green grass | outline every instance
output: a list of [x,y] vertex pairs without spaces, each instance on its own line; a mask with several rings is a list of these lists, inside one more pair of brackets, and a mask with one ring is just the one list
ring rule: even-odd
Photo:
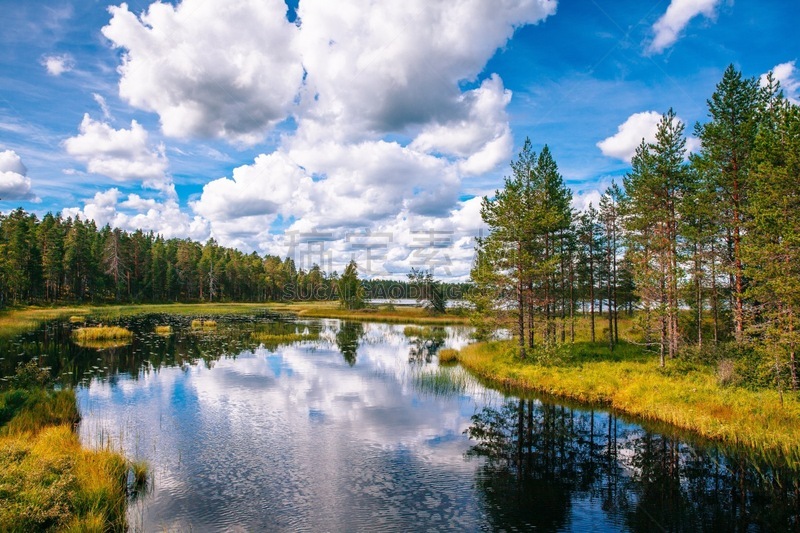
[[255,341],[267,344],[287,344],[301,341],[314,340],[319,339],[319,333],[315,332],[306,334],[300,333],[288,333],[276,334],[265,332],[251,332],[251,338]]
[[439,367],[432,370],[424,370],[417,373],[413,376],[414,383],[418,390],[424,393],[436,396],[449,396],[464,393],[468,387],[470,378],[463,370],[455,367],[445,368]]
[[[128,490],[127,480],[131,466],[120,453],[109,450],[88,450],[83,448],[73,428],[78,416],[74,393],[70,390],[58,391],[16,389],[0,393],[0,498],[0,531],[20,532],[53,530],[66,531],[97,531],[124,530]],[[133,471],[134,476],[146,478],[147,466],[140,463]]]
[[781,457],[793,468],[800,469],[800,401],[797,396],[781,395],[775,390],[752,390],[719,384],[714,366],[670,361],[665,369],[658,368],[657,356],[644,352],[638,345],[620,344],[612,355],[606,346],[600,344],[580,343],[564,352],[537,362],[535,356],[521,362],[512,341],[471,344],[458,353],[459,362],[477,376],[498,386],[544,393],[588,403],[604,405],[645,419],[667,423],[717,441],[751,448],[768,455]]
[[416,307],[397,307],[393,309],[369,307],[361,310],[349,310],[338,308],[338,302],[300,302],[298,303],[276,303],[268,304],[269,309],[278,312],[290,313],[309,318],[332,318],[356,321],[368,321],[388,323],[398,323],[430,325],[448,325],[467,324],[469,318],[450,314],[431,316],[424,309]]

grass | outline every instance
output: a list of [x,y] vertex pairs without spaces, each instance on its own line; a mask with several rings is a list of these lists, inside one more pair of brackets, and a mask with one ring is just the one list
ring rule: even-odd
[[170,335],[172,332],[172,327],[169,325],[157,325],[154,330],[156,334],[161,335]]
[[450,348],[446,348],[438,351],[438,356],[440,364],[454,363],[458,361],[458,350]]
[[[78,416],[74,393],[70,390],[50,391],[43,389],[17,389],[0,393],[0,498],[0,531],[97,531],[124,530],[128,490],[127,481],[131,466],[122,455],[110,450],[88,450],[83,448],[73,428]],[[134,482],[147,478],[147,466],[141,463],[133,469]]]
[[191,323],[191,329],[202,329],[206,330],[215,329],[217,326],[217,322],[213,320],[199,319],[194,319]]
[[125,328],[114,326],[97,326],[95,327],[86,327],[73,330],[72,335],[73,341],[80,346],[87,348],[102,349],[114,348],[127,345],[133,340],[133,333]]
[[426,370],[414,374],[414,383],[421,392],[437,396],[446,396],[460,394],[465,392],[469,384],[470,380],[469,376],[462,370],[457,368],[445,368],[439,367],[432,371]]
[[300,333],[289,333],[277,334],[265,332],[251,332],[251,338],[255,341],[267,344],[285,344],[302,341],[319,339],[319,333],[315,332],[306,334]]
[[451,314],[439,315],[429,315],[424,309],[416,307],[397,307],[393,309],[368,307],[360,310],[351,310],[341,309],[337,302],[326,302],[275,303],[268,304],[269,309],[278,312],[290,313],[309,318],[331,318],[358,321],[369,321],[389,323],[399,323],[429,325],[447,325],[468,324],[468,318],[463,316],[456,316]]
[[656,356],[647,354],[638,346],[623,343],[616,348],[613,355],[601,344],[579,343],[548,362],[521,361],[511,341],[472,344],[462,349],[458,355],[459,362],[476,376],[502,387],[534,391],[593,404],[600,404],[645,419],[667,423],[713,440],[754,449],[767,456],[780,457],[792,468],[800,470],[800,398],[786,395],[782,399],[776,390],[755,391],[738,387],[720,385],[715,370],[712,366],[686,364],[678,360],[670,361],[665,369],[659,369]]
[[411,338],[416,338],[442,341],[446,338],[447,334],[443,328],[439,327],[430,327],[406,326],[403,330],[404,336]]

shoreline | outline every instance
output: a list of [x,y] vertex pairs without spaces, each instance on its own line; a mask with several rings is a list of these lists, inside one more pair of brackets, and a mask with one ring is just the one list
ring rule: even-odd
[[800,469],[800,398],[795,394],[785,393],[782,400],[777,390],[752,390],[740,387],[718,385],[713,369],[697,365],[693,368],[684,368],[674,361],[670,361],[666,369],[659,369],[656,357],[642,353],[638,347],[622,344],[618,348],[619,354],[613,357],[599,345],[581,343],[572,350],[596,350],[600,355],[588,358],[585,353],[570,361],[558,364],[541,364],[528,360],[519,360],[511,344],[505,340],[467,345],[458,353],[458,360],[470,373],[502,390],[515,389],[524,392],[543,394],[584,404],[599,406],[651,422],[664,423],[716,443],[744,448],[764,456],[778,458],[795,471]]

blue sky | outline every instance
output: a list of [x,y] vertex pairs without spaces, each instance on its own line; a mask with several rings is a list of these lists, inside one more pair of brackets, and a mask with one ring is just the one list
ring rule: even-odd
[[356,1],[301,0],[289,10],[283,0],[186,0],[166,4],[47,1],[0,3],[5,18],[0,43],[0,208],[4,213],[19,206],[39,214],[54,210],[126,229],[145,228],[172,237],[208,238],[249,251],[294,256],[299,265],[337,269],[354,257],[368,276],[401,276],[412,267],[433,267],[438,275],[462,277],[468,272],[474,236],[485,230],[479,216],[480,197],[501,186],[509,162],[528,135],[537,149],[548,143],[580,208],[626,172],[632,146],[651,134],[659,113],[673,107],[691,135],[694,122],[706,120],[705,103],[729,63],[756,78],[773,69],[791,98],[800,98],[798,19],[800,4],[777,0],[568,1],[524,0],[444,2],[420,0],[377,3],[366,9]]

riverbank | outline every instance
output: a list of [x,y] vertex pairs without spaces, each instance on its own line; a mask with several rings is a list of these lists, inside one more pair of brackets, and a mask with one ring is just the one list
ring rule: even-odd
[[6,390],[0,394],[0,501],[0,531],[122,531],[126,525],[126,508],[129,495],[128,475],[142,485],[147,475],[143,466],[130,464],[121,454],[108,449],[90,450],[83,448],[74,427],[79,419],[75,395],[72,390],[53,391],[40,388]]
[[719,384],[715,367],[670,360],[664,369],[659,368],[656,355],[647,354],[637,345],[620,344],[612,355],[607,347],[597,343],[576,343],[563,358],[546,363],[519,360],[513,343],[498,341],[468,345],[459,352],[458,359],[463,366],[478,377],[496,386],[546,394],[587,403],[602,405],[644,419],[666,423],[722,443],[747,447],[764,456],[784,460],[792,469],[800,469],[800,402],[797,395],[781,394],[774,390],[752,390],[740,387]]

